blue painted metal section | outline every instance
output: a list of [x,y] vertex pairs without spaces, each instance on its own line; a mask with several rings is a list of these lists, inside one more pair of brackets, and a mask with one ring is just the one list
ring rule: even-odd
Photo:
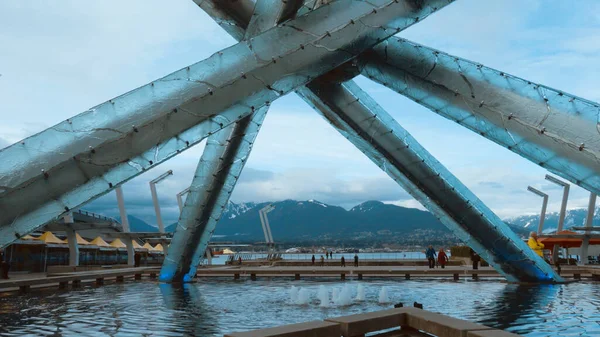
[[361,58],[364,75],[400,93],[439,114],[487,138],[558,175],[596,194],[600,193],[600,129],[599,124],[600,104],[554,89],[454,56],[406,40],[393,38],[377,46]]
[[250,114],[285,94],[349,60],[391,36],[398,30],[413,24],[450,1],[384,0],[359,1],[339,0],[269,30],[249,40],[241,42],[219,52],[207,59],[185,68],[102,104],[0,151],[0,247],[110,191],[114,188],[197,143],[205,137]]
[[352,81],[341,84],[315,80],[298,92],[308,101],[345,137],[350,141],[450,229],[464,242],[471,247],[486,261],[510,281],[515,282],[563,282],[562,278],[555,273],[551,266],[538,256],[496,215],[463,184],[428,152],[381,107]]

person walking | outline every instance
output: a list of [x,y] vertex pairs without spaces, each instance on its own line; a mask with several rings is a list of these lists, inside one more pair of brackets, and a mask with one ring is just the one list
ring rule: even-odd
[[141,254],[136,252],[134,255],[134,267],[140,267],[141,255]]
[[357,267],[359,266],[359,258],[357,254],[355,254],[354,259],[354,266]]
[[429,245],[429,246],[425,253],[426,257],[428,261],[429,268],[432,269],[435,267],[435,261],[436,253],[432,245]]
[[10,268],[10,266],[8,262],[4,260],[4,255],[1,251],[0,254],[0,278],[3,279],[9,279],[8,273]]
[[544,257],[543,250],[545,246],[538,239],[538,237],[536,232],[531,232],[528,241],[528,246],[539,256],[543,258]]
[[481,259],[479,255],[472,249],[471,250],[471,258],[473,266],[473,270],[477,270],[478,268],[479,263]]
[[312,264],[313,266],[315,263],[315,257],[316,256],[312,255],[312,260],[311,258]]
[[444,269],[448,261],[448,257],[443,248],[440,248],[437,259],[438,259],[438,265],[441,266],[442,269]]
[[341,258],[341,266],[344,267],[345,267],[345,259],[343,255]]
[[320,257],[321,266],[324,266],[324,262],[325,260],[322,254]]

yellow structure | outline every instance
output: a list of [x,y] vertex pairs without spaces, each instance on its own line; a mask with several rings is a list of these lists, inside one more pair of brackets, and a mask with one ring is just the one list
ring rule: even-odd
[[[80,233],[76,233],[76,240],[78,245],[89,245],[92,244],[88,241],[82,238],[79,234]],[[68,239],[65,239],[64,242],[67,243],[68,243]]]
[[111,247],[110,245],[99,236],[90,242],[90,244],[95,245],[99,247]]
[[118,237],[117,239],[113,240],[110,245],[111,247],[120,248],[126,248],[126,244],[122,242]]
[[132,240],[133,245],[134,249],[140,249],[145,248],[141,246],[136,240]]
[[163,248],[162,244],[158,243],[160,244],[157,244],[154,248],[154,250],[162,252],[164,252],[164,248]]
[[48,231],[47,231],[38,238],[36,239],[42,241],[47,244],[65,244],[66,242],[56,237],[52,232]]

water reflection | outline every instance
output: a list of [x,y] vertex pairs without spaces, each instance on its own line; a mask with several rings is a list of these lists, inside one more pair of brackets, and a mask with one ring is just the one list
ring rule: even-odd
[[485,318],[479,321],[483,324],[504,330],[509,330],[516,333],[525,334],[531,331],[531,327],[544,322],[544,318],[539,315],[540,312],[552,312],[554,309],[554,300],[562,286],[560,285],[529,285],[507,284],[501,292],[496,298],[495,305],[490,305],[486,306],[476,305],[476,310],[484,312],[488,314]]
[[217,334],[218,318],[206,303],[203,298],[198,288],[193,284],[182,284],[178,285],[170,284],[159,284],[159,287],[165,307],[170,310],[171,315],[170,319],[175,322],[189,334],[197,336],[203,336]]
[[[390,308],[390,303],[380,304],[378,298],[384,286],[392,303],[424,303],[426,309],[504,329],[528,336],[600,335],[599,284],[585,282],[563,285],[523,286],[494,282],[441,282],[437,280],[401,281],[387,279],[344,282],[318,279],[297,281],[265,279],[254,281],[207,280],[178,287],[154,282],[134,282],[86,288],[74,291],[37,291],[25,296],[0,297],[0,336],[41,335],[68,336],[180,336],[185,335],[208,336],[221,336],[226,333],[322,319]],[[335,287],[342,291],[347,285],[351,291],[351,297],[355,299],[359,284],[364,288],[364,300],[345,305],[337,304],[321,307],[318,297],[319,289],[326,288],[329,297]],[[307,301],[290,301],[290,289],[293,285],[306,290]]]

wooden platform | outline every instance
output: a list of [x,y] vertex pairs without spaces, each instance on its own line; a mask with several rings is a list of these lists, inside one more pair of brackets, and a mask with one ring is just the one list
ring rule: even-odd
[[155,267],[141,267],[139,268],[122,268],[111,270],[101,270],[82,272],[72,272],[57,274],[50,276],[43,274],[32,275],[29,277],[26,275],[18,275],[21,277],[16,277],[6,280],[0,280],[0,293],[15,291],[19,291],[23,293],[27,292],[32,288],[40,288],[53,287],[66,288],[70,285],[74,288],[79,287],[82,282],[94,282],[98,285],[104,284],[105,280],[113,280],[116,282],[123,282],[125,278],[141,279],[144,275],[155,278],[160,270]]
[[[329,318],[324,321],[315,321],[244,332],[238,332],[224,335],[228,337],[302,337],[306,336],[323,337],[361,337],[367,334],[381,332],[371,336],[388,337],[398,337],[402,336],[409,337],[433,336],[442,337],[517,337],[518,335],[495,329],[482,325],[415,308],[397,308],[348,316]],[[395,329],[387,332],[381,331],[389,329]]]

